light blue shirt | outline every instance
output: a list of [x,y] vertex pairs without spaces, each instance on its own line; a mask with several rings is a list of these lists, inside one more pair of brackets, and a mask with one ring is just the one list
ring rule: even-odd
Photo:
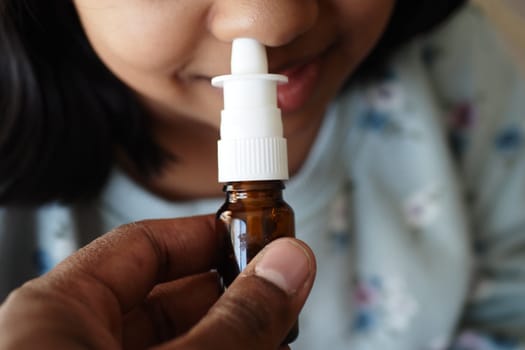
[[[525,342],[525,86],[522,73],[508,59],[496,34],[477,9],[468,6],[431,34],[414,39],[388,61],[383,77],[373,82],[353,86],[332,104],[309,156],[299,173],[286,184],[285,197],[295,210],[298,236],[312,247],[318,259],[318,278],[300,320],[300,336],[293,349],[385,349],[394,350],[445,349],[454,343],[457,349],[487,350],[496,349],[518,349],[520,340]],[[0,211],[0,296],[23,281],[45,271],[95,237],[120,224],[148,218],[176,217],[216,212],[223,200],[218,198],[181,202],[168,202],[146,191],[116,168],[100,198],[91,203],[67,207],[54,203],[38,209],[5,208]]]

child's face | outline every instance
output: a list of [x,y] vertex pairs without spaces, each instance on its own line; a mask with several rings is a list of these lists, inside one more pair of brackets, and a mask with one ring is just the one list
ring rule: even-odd
[[279,102],[284,115],[285,134],[291,134],[320,119],[326,107],[351,73],[367,54],[379,38],[390,16],[395,0],[73,0],[91,43],[103,61],[119,78],[136,91],[155,115],[169,122],[199,121],[218,129],[222,99],[220,91],[209,84],[213,76],[229,73],[231,40],[237,37],[253,37],[267,46],[271,73],[283,73],[289,76],[290,83],[279,90]]

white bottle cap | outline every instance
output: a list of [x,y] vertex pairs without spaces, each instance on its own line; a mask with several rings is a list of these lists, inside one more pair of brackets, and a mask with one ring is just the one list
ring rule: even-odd
[[221,138],[218,142],[218,158],[219,182],[269,180],[283,180],[288,179],[288,169],[286,141],[283,137],[283,132],[281,112],[277,105],[277,84],[289,81],[285,75],[269,74],[265,47],[255,40],[248,38],[240,38],[234,40],[232,45],[231,74],[212,78],[212,86],[223,87],[224,93],[224,108],[221,114],[221,125],[220,130]]

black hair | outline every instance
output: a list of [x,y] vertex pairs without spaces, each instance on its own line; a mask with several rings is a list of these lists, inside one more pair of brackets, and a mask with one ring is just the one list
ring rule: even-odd
[[114,161],[114,148],[120,148],[132,158],[137,169],[146,174],[159,168],[164,158],[164,153],[152,140],[149,133],[148,120],[131,92],[105,68],[91,48],[82,30],[71,0],[0,0],[0,203],[40,203],[55,199],[67,201],[90,197],[96,194],[105,182]]
[[[114,163],[117,148],[127,156],[141,175],[146,177],[161,169],[162,165],[172,157],[153,141],[147,116],[131,91],[104,66],[88,43],[71,0],[0,0],[0,204],[37,204],[52,200],[71,201],[95,197],[103,186]],[[451,12],[462,4],[465,0],[397,0],[396,7],[384,35],[374,50],[357,72],[357,76],[372,72],[390,52],[417,34],[430,30],[445,19]]]

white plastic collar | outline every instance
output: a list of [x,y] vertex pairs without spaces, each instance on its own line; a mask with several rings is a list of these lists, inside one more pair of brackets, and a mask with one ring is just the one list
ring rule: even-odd
[[288,179],[288,167],[286,141],[283,136],[281,112],[277,105],[277,84],[289,81],[286,76],[275,74],[268,74],[268,66],[265,48],[258,41],[248,38],[234,39],[232,46],[231,67],[231,74],[212,78],[212,86],[223,87],[224,97],[224,108],[221,114],[221,125],[220,130],[221,138],[218,142],[218,152],[219,182],[269,180],[283,180]]

